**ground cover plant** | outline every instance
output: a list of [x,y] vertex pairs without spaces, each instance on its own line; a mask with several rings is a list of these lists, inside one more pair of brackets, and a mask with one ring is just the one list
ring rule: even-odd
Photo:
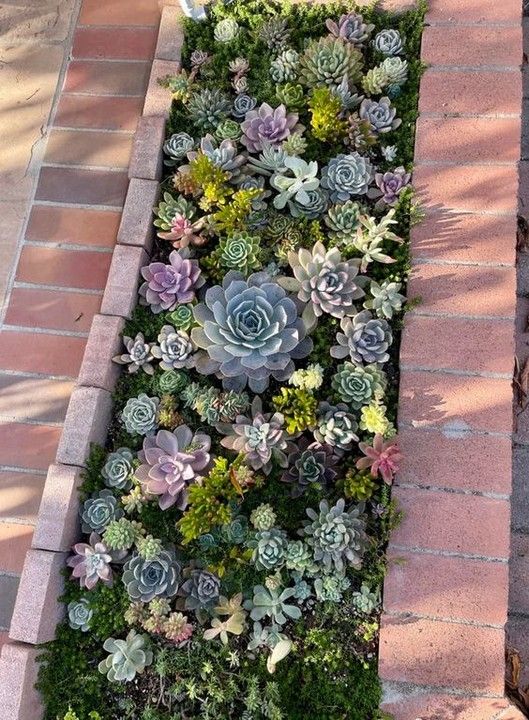
[[423,7],[400,16],[344,4],[311,7],[258,0],[210,4],[205,22],[187,22],[181,74],[163,79],[174,97],[164,153],[167,170],[154,220],[158,235],[152,259],[142,272],[138,306],[125,331],[123,351],[114,359],[125,368],[114,395],[115,412],[106,448],[93,448],[81,492],[80,512],[83,536],[67,561],[64,621],[43,653],[39,684],[49,720],[297,719],[370,720],[381,718],[377,660],[378,623],[387,539],[399,516],[389,492],[400,458],[396,428],[399,332],[406,305],[407,239],[414,212],[411,167],[420,65],[418,58]]

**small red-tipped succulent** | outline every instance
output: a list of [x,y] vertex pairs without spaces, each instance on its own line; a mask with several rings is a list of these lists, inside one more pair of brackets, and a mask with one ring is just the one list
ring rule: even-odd
[[356,463],[356,467],[360,470],[370,469],[371,476],[376,478],[379,473],[386,484],[391,485],[393,479],[399,468],[399,462],[402,457],[400,450],[394,439],[385,443],[382,434],[376,434],[374,438],[372,446],[367,443],[360,443],[359,447],[366,457],[359,459]]

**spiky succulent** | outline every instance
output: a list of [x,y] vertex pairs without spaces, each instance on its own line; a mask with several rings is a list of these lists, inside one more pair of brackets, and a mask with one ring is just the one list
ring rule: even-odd
[[146,343],[143,333],[138,333],[135,338],[123,336],[123,341],[127,352],[113,357],[113,361],[123,365],[127,365],[129,373],[135,373],[141,370],[150,375],[154,375],[154,368],[151,361],[154,359],[153,351],[154,347],[153,343]]
[[323,565],[324,570],[328,573],[335,571],[343,574],[348,566],[359,568],[362,562],[362,558],[367,545],[366,524],[360,506],[354,506],[346,511],[345,500],[341,497],[334,506],[329,506],[328,500],[322,500],[319,505],[319,512],[309,508],[305,511],[308,517],[301,532],[307,544],[312,548],[314,560]]
[[140,393],[138,397],[129,398],[121,413],[121,418],[127,432],[132,435],[148,435],[154,432],[157,426],[157,416],[159,401],[159,397],[149,397],[144,393]]
[[330,230],[330,234],[333,239],[340,243],[347,243],[355,233],[359,223],[359,215],[361,211],[361,207],[359,203],[350,200],[343,203],[337,204],[330,207],[324,217],[324,222]]
[[259,267],[260,241],[258,236],[251,235],[246,232],[240,231],[232,234],[226,238],[220,240],[218,256],[221,264],[224,268],[238,270],[245,275]]
[[289,604],[287,601],[294,596],[294,588],[288,588],[280,592],[281,588],[273,590],[259,585],[253,588],[253,598],[244,603],[245,609],[249,610],[251,619],[258,622],[268,617],[278,625],[284,625],[290,619],[299,619],[301,616],[301,610],[295,605]]
[[137,455],[142,464],[136,472],[136,477],[143,486],[147,493],[158,496],[160,508],[164,510],[175,504],[182,511],[187,505],[187,489],[208,466],[210,461],[209,453],[211,442],[209,436],[202,433],[195,433],[186,425],[181,425],[172,432],[161,430],[155,436],[145,438],[142,451]]
[[118,448],[117,450],[108,454],[101,472],[102,476],[107,487],[114,488],[119,490],[126,489],[130,486],[131,477],[133,470],[133,464],[134,454],[127,448]]
[[250,520],[253,526],[256,530],[263,531],[270,530],[274,525],[276,521],[276,515],[271,505],[267,503],[258,505],[251,513]]
[[100,534],[111,521],[118,519],[123,516],[123,511],[118,504],[118,498],[108,489],[104,489],[94,494],[83,502],[79,512],[82,520],[82,528],[83,532],[88,533],[94,531]]
[[239,32],[239,26],[235,19],[228,17],[221,20],[215,25],[214,32],[214,38],[217,42],[224,43],[230,42],[235,39]]
[[107,658],[99,663],[98,668],[99,672],[106,675],[109,682],[131,682],[137,674],[143,673],[144,669],[153,662],[153,654],[149,647],[149,639],[147,635],[137,633],[132,628],[125,639],[108,638],[104,643],[103,647],[109,654]]
[[300,497],[309,487],[314,486],[324,488],[329,487],[337,475],[336,467],[338,463],[338,458],[333,451],[333,447],[316,442],[312,442],[306,438],[302,438],[297,448],[288,457],[288,470],[282,474],[281,481],[292,484],[292,497]]
[[252,540],[248,543],[249,547],[253,548],[252,560],[258,569],[270,571],[279,568],[284,564],[284,560],[287,543],[287,538],[286,534],[283,530],[276,528],[272,528],[268,530],[259,531]]
[[350,83],[354,84],[358,82],[362,74],[363,62],[362,52],[352,44],[340,38],[328,36],[310,42],[300,59],[300,77],[309,88],[322,84],[332,87],[338,87],[345,76]]
[[370,297],[364,303],[364,307],[371,310],[374,310],[377,317],[391,319],[395,312],[400,312],[403,304],[407,298],[399,292],[402,284],[385,280],[379,284],[373,280],[370,286]]
[[346,362],[337,368],[336,372],[332,379],[332,387],[340,399],[354,409],[358,410],[364,405],[368,405],[372,399],[381,397],[385,391],[386,383],[385,373],[375,365],[360,366],[350,362]]
[[354,442],[358,442],[358,424],[355,417],[349,410],[348,406],[342,403],[334,406],[326,402],[321,402],[319,409],[318,426],[314,431],[314,436],[318,442],[345,451],[350,450]]
[[301,206],[311,204],[311,198],[309,192],[318,190],[320,182],[317,176],[318,170],[318,165],[316,161],[307,162],[298,157],[293,157],[287,156],[284,161],[285,171],[274,173],[270,179],[270,183],[274,189],[278,190],[279,194],[275,197],[273,203],[275,208],[282,210],[289,201],[294,201]]
[[68,604],[67,609],[69,626],[73,629],[86,632],[90,629],[90,625],[93,614],[93,611],[90,607],[88,598],[84,597],[77,601],[72,601]]
[[184,330],[176,330],[172,325],[165,325],[161,328],[158,338],[158,345],[153,349],[153,353],[160,361],[159,365],[162,370],[173,370],[193,367],[195,362],[193,356],[195,348],[191,342],[189,335]]
[[288,260],[294,274],[294,278],[282,278],[278,281],[291,292],[296,292],[299,299],[306,304],[303,315],[303,319],[308,328],[315,327],[318,318],[325,313],[338,318],[356,314],[355,301],[363,297],[362,281],[358,276],[359,261],[355,259],[343,260],[340,252],[336,247],[326,250],[322,243],[317,242],[310,251],[305,248],[289,253]]
[[330,160],[327,166],[322,169],[322,186],[330,192],[330,199],[337,203],[347,201],[353,196],[366,194],[374,175],[372,163],[368,159],[354,150],[349,155],[341,154]]
[[294,113],[288,113],[284,105],[280,105],[275,109],[264,102],[258,109],[247,112],[244,120],[241,125],[243,133],[241,140],[251,154],[261,152],[268,144],[276,145],[287,138],[298,122],[298,115]]
[[288,42],[290,35],[290,31],[287,20],[285,18],[277,17],[273,17],[262,23],[259,29],[259,39],[271,50],[277,51],[283,49]]
[[204,88],[192,94],[187,106],[191,118],[195,125],[203,132],[215,131],[220,122],[226,119],[231,110],[231,103],[225,94],[217,88],[213,89]]
[[369,38],[375,26],[372,24],[365,23],[361,14],[354,12],[342,15],[337,23],[331,19],[326,19],[326,26],[329,31],[334,37],[343,39],[359,48],[363,46]]
[[178,165],[188,152],[193,149],[195,142],[191,135],[185,132],[179,132],[171,135],[165,142],[163,146],[163,151],[167,157],[164,159],[164,163],[170,167]]
[[401,119],[396,117],[396,110],[392,105],[389,97],[382,97],[380,100],[364,99],[361,104],[359,110],[359,117],[363,120],[368,121],[373,131],[377,133],[387,133],[397,128],[401,123]]
[[178,304],[192,302],[195,298],[195,290],[201,286],[204,282],[197,260],[189,259],[188,248],[177,251],[171,251],[168,264],[157,261],[143,267],[140,272],[145,281],[139,288],[140,303],[150,306],[153,313],[157,314],[165,310],[174,310]]
[[392,331],[386,320],[378,318],[374,318],[369,310],[363,310],[352,318],[346,317],[342,318],[341,323],[342,332],[337,332],[338,345],[331,347],[331,356],[338,359],[343,359],[349,355],[354,362],[361,364],[365,363],[369,364],[374,363],[383,364],[389,360],[388,350],[393,340]]
[[139,555],[134,555],[125,563],[122,578],[123,583],[131,600],[134,601],[149,602],[156,597],[170,598],[176,595],[181,579],[181,567],[175,558],[173,553],[163,549],[154,559],[147,560]]
[[85,587],[89,590],[93,588],[100,580],[107,585],[112,585],[113,575],[110,563],[113,559],[112,555],[105,543],[102,542],[100,536],[92,532],[87,543],[76,543],[73,547],[74,554],[67,559],[67,565],[72,568],[72,577],[79,579],[81,587]]
[[243,453],[248,464],[255,470],[261,470],[266,474],[270,474],[274,461],[281,467],[286,467],[287,459],[285,452],[289,447],[287,435],[284,428],[284,419],[282,413],[263,413],[261,399],[256,396],[252,403],[252,417],[241,415],[237,416],[234,424],[221,423],[217,425],[217,430],[226,436],[221,441],[222,446],[239,453]]
[[276,83],[280,83],[293,82],[297,78],[299,63],[299,53],[295,50],[290,48],[283,51],[271,62],[270,69],[270,73],[272,80]]
[[249,388],[258,393],[264,391],[268,385],[270,376],[280,381],[287,379],[294,369],[293,359],[306,357],[312,349],[312,341],[306,337],[306,331],[295,304],[277,283],[271,282],[265,273],[252,274],[247,280],[239,273],[230,270],[224,278],[222,285],[209,288],[205,295],[205,301],[194,307],[195,320],[201,325],[190,332],[194,343],[206,352],[202,362],[197,360],[197,370],[204,374],[219,373],[227,389],[242,390],[248,381]]
[[404,41],[398,30],[392,29],[384,29],[375,36],[373,43],[375,49],[379,52],[387,56],[392,56],[402,54],[404,47]]
[[399,471],[399,463],[402,457],[399,447],[394,439],[385,442],[382,434],[376,434],[371,445],[362,442],[359,446],[365,456],[357,461],[356,466],[359,470],[364,470],[369,469],[372,477],[376,477],[380,475],[386,484],[391,484],[394,476]]
[[183,584],[179,593],[185,598],[185,608],[189,610],[204,610],[212,608],[217,604],[220,593],[220,579],[212,573],[204,570],[197,569],[192,571],[191,575]]

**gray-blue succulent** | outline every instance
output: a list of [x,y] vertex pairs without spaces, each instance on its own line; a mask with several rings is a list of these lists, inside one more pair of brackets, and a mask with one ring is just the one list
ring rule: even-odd
[[350,450],[353,444],[359,440],[357,433],[358,428],[358,424],[354,415],[349,411],[349,407],[343,403],[340,403],[335,406],[325,402],[320,403],[318,410],[318,425],[314,431],[314,435],[317,441],[323,444],[343,450]]
[[72,629],[81,630],[82,632],[86,632],[90,629],[90,625],[93,614],[93,610],[89,607],[89,600],[86,598],[82,598],[78,601],[72,601],[67,605],[68,620],[69,624]]
[[108,489],[104,489],[86,499],[80,509],[80,513],[82,521],[82,528],[83,532],[88,533],[94,531],[100,534],[112,520],[117,520],[124,515],[123,509],[119,506],[117,497]]
[[331,201],[338,203],[348,201],[351,197],[367,194],[369,185],[374,177],[374,169],[369,159],[354,151],[347,155],[340,154],[329,161],[328,165],[322,169],[322,175],[321,186],[329,191]]
[[279,569],[284,563],[288,540],[284,531],[277,528],[271,528],[270,530],[258,532],[248,544],[253,548],[252,560],[258,569],[269,570]]
[[122,579],[131,600],[146,603],[157,597],[172,597],[176,595],[181,581],[181,567],[173,553],[167,550],[162,550],[153,560],[147,560],[138,555],[133,555],[125,564]]
[[122,447],[108,454],[101,472],[106,486],[120,490],[126,489],[130,486],[133,469],[133,464],[134,456],[131,450]]

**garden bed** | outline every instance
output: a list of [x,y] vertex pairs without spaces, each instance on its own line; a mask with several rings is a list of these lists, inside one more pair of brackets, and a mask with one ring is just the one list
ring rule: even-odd
[[125,328],[125,347],[117,360],[126,366],[114,394],[114,412],[106,448],[93,448],[81,492],[83,539],[70,559],[65,595],[67,618],[45,650],[39,684],[49,718],[136,718],[162,720],[173,718],[302,718],[363,720],[380,718],[377,646],[381,588],[386,568],[384,548],[399,514],[390,499],[390,484],[400,458],[395,433],[398,381],[398,352],[407,274],[409,229],[415,212],[410,176],[420,70],[419,49],[423,9],[397,16],[364,8],[360,18],[341,5],[311,7],[235,1],[227,6],[215,5],[204,23],[186,22],[182,74],[164,79],[174,96],[165,145],[166,172],[155,220],[158,236],[151,260],[143,269],[139,304]]

